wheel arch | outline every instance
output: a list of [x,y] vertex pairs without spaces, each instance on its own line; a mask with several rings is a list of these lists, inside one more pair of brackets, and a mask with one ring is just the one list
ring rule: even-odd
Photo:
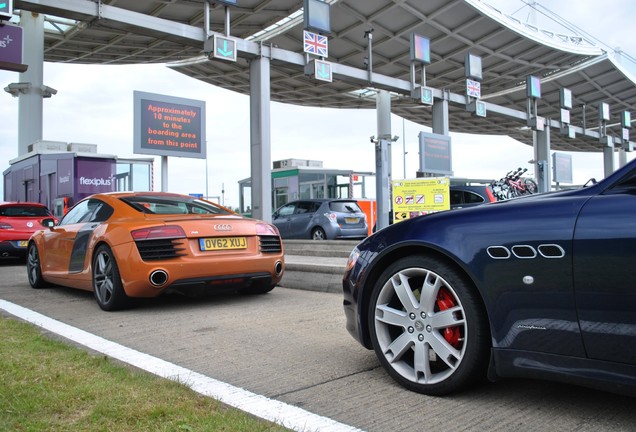
[[479,306],[485,315],[488,322],[488,329],[491,335],[492,331],[490,324],[490,319],[482,291],[478,288],[478,284],[475,279],[465,267],[460,264],[457,260],[440,250],[427,245],[419,244],[409,244],[400,246],[387,251],[375,260],[371,270],[366,276],[364,280],[365,289],[362,290],[363,296],[358,302],[359,324],[364,346],[372,350],[369,330],[368,326],[360,325],[360,323],[369,323],[368,311],[372,292],[372,286],[390,263],[407,256],[418,255],[424,255],[438,259],[457,271],[458,275],[466,281],[474,290],[479,300]]

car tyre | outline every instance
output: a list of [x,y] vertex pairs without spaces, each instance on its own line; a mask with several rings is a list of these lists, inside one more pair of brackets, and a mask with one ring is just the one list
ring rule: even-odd
[[39,253],[36,244],[32,242],[29,244],[27,254],[27,266],[28,280],[32,288],[38,289],[43,288],[50,286],[42,277],[41,262]]
[[312,230],[312,240],[326,240],[327,238],[325,231],[320,227],[317,227]]
[[131,302],[129,298],[124,291],[118,267],[111,250],[107,245],[101,245],[97,249],[94,255],[92,263],[92,280],[94,295],[99,306],[102,310],[109,311],[113,311],[123,309],[130,306]]
[[410,390],[429,395],[442,395],[457,391],[485,378],[489,359],[490,337],[485,312],[474,286],[454,268],[439,259],[420,255],[403,257],[389,265],[379,278],[372,291],[369,307],[369,329],[373,347],[382,365],[393,379]]

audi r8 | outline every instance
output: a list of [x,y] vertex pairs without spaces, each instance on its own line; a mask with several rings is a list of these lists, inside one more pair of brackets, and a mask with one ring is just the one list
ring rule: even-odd
[[28,240],[34,232],[45,227],[44,220],[54,219],[54,217],[47,207],[43,204],[31,202],[5,202],[0,204],[0,256],[4,257],[13,257],[24,258],[26,255]]
[[261,294],[271,291],[281,279],[284,271],[284,259],[281,239],[275,226],[258,220],[242,217],[223,207],[207,201],[177,194],[150,192],[119,192],[93,195],[77,203],[57,224],[36,232],[29,240],[27,258],[28,281],[33,288],[40,288],[52,284],[92,291],[100,308],[109,311],[128,307],[133,298],[154,297],[169,291],[185,293],[206,292],[225,289],[254,294]]
[[387,373],[402,386],[424,394],[441,395],[462,390],[487,378],[520,377],[561,381],[636,396],[636,165],[635,160],[602,181],[574,190],[553,192],[418,217],[389,226],[361,242],[351,253],[343,280],[344,304],[347,329],[358,342],[375,353]]

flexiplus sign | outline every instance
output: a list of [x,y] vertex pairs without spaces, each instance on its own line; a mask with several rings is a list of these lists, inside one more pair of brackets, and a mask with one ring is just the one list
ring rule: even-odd
[[421,215],[442,211],[450,209],[449,179],[445,177],[439,178],[431,178],[393,181],[392,187],[393,205],[393,219],[394,223]]

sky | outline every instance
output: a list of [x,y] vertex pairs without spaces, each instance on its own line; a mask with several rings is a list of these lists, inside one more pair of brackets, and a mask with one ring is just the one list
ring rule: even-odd
[[[250,177],[249,97],[194,80],[163,65],[109,66],[44,63],[44,84],[57,90],[58,94],[44,100],[43,140],[96,144],[99,153],[114,154],[122,158],[147,158],[152,156],[133,154],[133,90],[206,101],[207,160],[170,157],[168,164],[168,190],[180,193],[198,193],[219,198],[228,207],[238,207],[238,181]],[[375,151],[369,137],[376,134],[376,110],[345,110],[302,107],[271,102],[271,160],[302,159],[323,161],[323,167],[368,172],[375,171]],[[633,24],[636,20],[636,9],[632,0],[541,0],[536,18],[540,27],[565,32],[547,17],[544,7],[556,13],[611,47],[636,57],[636,39],[633,35]],[[451,133],[454,176],[482,179],[498,178],[516,167],[534,168],[529,162],[533,157],[533,148],[503,136],[480,136]],[[431,129],[392,115],[392,134],[401,137],[392,147],[393,179],[414,178],[419,165],[417,134]],[[18,100],[7,93],[0,92],[0,168],[4,171],[10,166],[8,161],[18,156]],[[590,177],[603,178],[602,153],[585,154],[573,152],[574,184],[584,184]],[[530,18],[529,0],[484,0],[490,4],[522,21]],[[19,73],[0,71],[0,88],[19,81]],[[155,162],[155,190],[160,190],[160,157]],[[625,60],[626,67],[636,67]]]

